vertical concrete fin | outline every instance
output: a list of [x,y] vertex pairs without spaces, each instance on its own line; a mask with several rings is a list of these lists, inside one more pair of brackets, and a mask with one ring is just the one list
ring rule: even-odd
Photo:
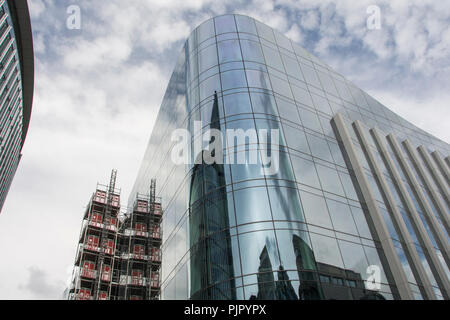
[[376,142],[379,151],[394,182],[398,188],[400,196],[407,214],[413,227],[419,242],[424,252],[425,257],[439,286],[441,291],[448,290],[448,280],[434,249],[432,242],[428,236],[427,232],[410,196],[408,191],[405,186],[400,174],[397,169],[392,158],[387,149],[385,138],[378,129],[374,128],[370,130],[370,131]]
[[450,184],[450,171],[444,160],[442,158],[438,151],[435,151],[431,153],[431,154],[437,166],[441,172],[442,175],[445,179],[446,184],[447,182],[447,189]]
[[332,119],[345,149],[359,185],[370,216],[375,230],[387,259],[390,270],[401,299],[412,300],[414,297],[409,285],[407,278],[400,261],[381,213],[378,206],[363,168],[359,160],[349,133],[342,115],[338,114]]
[[402,245],[413,274],[418,284],[424,299],[435,300],[436,298],[433,289],[418,255],[415,245],[397,205],[396,201],[390,189],[388,184],[368,141],[360,121],[356,120],[353,125],[358,136],[362,147],[367,157],[375,177],[378,183],[389,212],[392,221],[403,242]]

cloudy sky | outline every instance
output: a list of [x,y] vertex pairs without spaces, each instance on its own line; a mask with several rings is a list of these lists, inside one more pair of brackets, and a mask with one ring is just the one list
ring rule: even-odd
[[[21,162],[0,217],[0,299],[60,299],[71,272],[84,208],[98,181],[107,183],[111,168],[118,168],[118,184],[122,189],[123,201],[127,198],[138,170],[168,80],[184,41],[194,27],[212,16],[225,13],[239,13],[251,16],[279,30],[306,48],[377,99],[408,120],[445,141],[450,141],[450,131],[447,127],[450,121],[450,2],[433,0],[349,1],[285,0],[69,0],[29,0],[35,48],[35,95],[31,123]],[[70,5],[78,5],[81,13],[81,30],[67,29],[67,10]],[[380,7],[381,25],[380,30],[368,30],[366,23],[370,4]]]

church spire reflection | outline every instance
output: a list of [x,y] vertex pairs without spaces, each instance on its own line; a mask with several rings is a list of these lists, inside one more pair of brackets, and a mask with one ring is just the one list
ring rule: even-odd
[[[234,277],[233,259],[229,229],[229,214],[226,193],[224,188],[225,181],[223,164],[207,164],[204,160],[204,154],[202,151],[197,157],[193,170],[190,183],[189,206],[189,218],[191,254],[190,262],[191,292],[191,299],[236,299],[236,291]],[[210,128],[220,130],[218,98],[215,91],[210,123]],[[211,156],[215,155],[213,150]]]

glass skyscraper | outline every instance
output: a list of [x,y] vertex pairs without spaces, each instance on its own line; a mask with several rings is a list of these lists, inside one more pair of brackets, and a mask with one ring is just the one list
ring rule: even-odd
[[1,147],[0,154],[0,210],[2,208],[13,178],[21,158],[21,152],[27,132],[31,114],[34,83],[34,64],[31,26],[27,2],[26,0],[1,0],[0,5],[0,143]]
[[[164,211],[162,223],[163,229],[161,294],[164,299],[449,299],[449,209],[450,147],[397,115],[298,45],[263,23],[242,15],[222,15],[204,22],[194,30],[186,41],[168,85],[130,200],[134,200],[137,192],[147,193],[152,177],[157,179],[157,196],[161,197]],[[209,129],[223,130],[234,129],[257,129],[256,140],[246,139],[232,149],[223,148],[224,163],[209,163],[193,145]],[[176,129],[188,129],[190,150],[187,164],[175,164],[171,156],[176,143],[171,137]],[[279,170],[270,174],[262,160],[262,153],[279,154]],[[279,129],[279,141],[268,141],[260,129]],[[256,150],[257,161],[237,164],[235,160]]]

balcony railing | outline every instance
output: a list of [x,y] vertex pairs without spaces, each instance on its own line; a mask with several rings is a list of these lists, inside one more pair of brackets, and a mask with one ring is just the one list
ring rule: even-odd
[[120,285],[125,285],[142,286],[146,286],[148,282],[147,283],[147,278],[138,276],[131,276],[121,275],[120,278]]
[[83,268],[81,268],[80,276],[85,278],[94,279],[97,277],[97,270],[93,269]]

